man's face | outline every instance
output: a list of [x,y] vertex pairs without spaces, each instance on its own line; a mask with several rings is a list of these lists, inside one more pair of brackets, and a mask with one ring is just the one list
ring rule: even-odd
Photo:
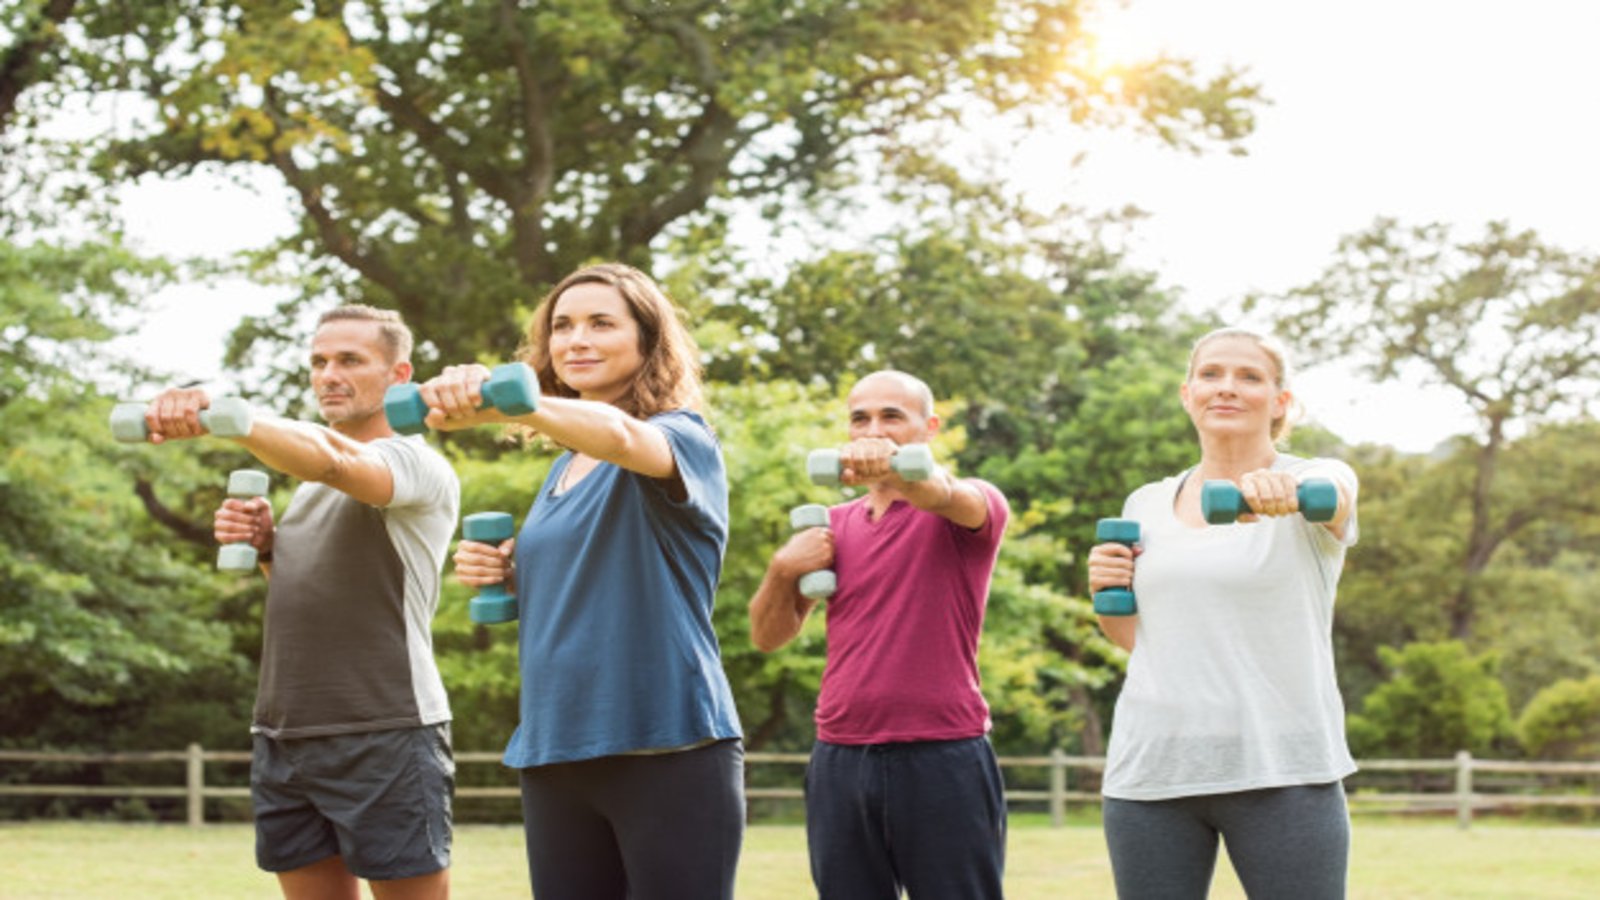
[[359,320],[334,320],[319,327],[313,339],[311,349],[311,383],[323,418],[330,426],[357,425],[383,414],[383,399],[387,386],[409,377],[410,363],[390,362],[378,323]]
[[926,443],[938,427],[938,418],[924,408],[924,400],[912,386],[902,379],[891,375],[874,374],[861,380],[851,392],[848,401],[850,439],[855,440],[865,438],[886,438],[898,445]]

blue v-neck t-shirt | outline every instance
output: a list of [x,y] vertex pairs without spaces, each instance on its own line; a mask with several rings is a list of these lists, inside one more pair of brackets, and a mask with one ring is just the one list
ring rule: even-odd
[[728,490],[721,449],[705,421],[693,412],[678,409],[648,419],[667,436],[686,495],[680,502],[668,494],[668,483],[603,462],[562,494],[555,491],[572,459],[570,452],[557,459],[525,518],[515,549],[521,683],[520,722],[502,757],[507,767],[522,768],[622,754],[687,747],[706,741],[742,736],[711,619],[728,534]]

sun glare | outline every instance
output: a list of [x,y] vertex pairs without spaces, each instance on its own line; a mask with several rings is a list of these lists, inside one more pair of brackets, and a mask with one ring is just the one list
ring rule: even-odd
[[1093,70],[1108,73],[1156,58],[1167,50],[1165,36],[1161,33],[1159,18],[1152,5],[1135,3],[1109,3],[1097,8],[1084,24],[1087,41],[1087,61]]

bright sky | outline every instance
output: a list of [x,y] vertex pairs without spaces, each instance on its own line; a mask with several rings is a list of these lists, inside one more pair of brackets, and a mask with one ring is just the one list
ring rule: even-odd
[[[1136,57],[1160,50],[1195,59],[1204,73],[1224,64],[1246,67],[1270,98],[1243,157],[1182,155],[1127,136],[1095,138],[1086,165],[1073,170],[1064,162],[1085,146],[1082,135],[1045,136],[1015,149],[1018,177],[1042,198],[1103,209],[1133,203],[1152,214],[1135,232],[1134,262],[1155,271],[1197,308],[1223,308],[1249,290],[1279,291],[1314,279],[1330,259],[1340,236],[1363,229],[1381,214],[1412,224],[1440,221],[1456,224],[1458,237],[1476,236],[1490,220],[1504,219],[1566,249],[1600,252],[1600,54],[1592,49],[1600,28],[1600,4],[1570,0],[1347,0],[1339,4],[1254,0],[1134,0],[1106,9],[1103,53]],[[259,200],[225,183],[196,179],[181,184],[151,183],[126,194],[131,233],[152,250],[177,254],[230,251],[259,245],[290,228],[289,214],[270,181]],[[1414,383],[1370,385],[1339,371],[1304,371],[1296,387],[1313,417],[1348,440],[1377,442],[1420,453],[1473,422],[1454,394]],[[224,334],[245,315],[267,311],[277,293],[234,283],[221,289],[189,287],[166,291],[145,328],[119,345],[138,358],[195,378],[216,376]]]

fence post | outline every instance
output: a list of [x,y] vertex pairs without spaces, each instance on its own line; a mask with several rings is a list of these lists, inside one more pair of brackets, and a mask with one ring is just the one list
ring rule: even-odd
[[204,825],[204,759],[202,747],[197,743],[190,743],[187,748],[186,773],[187,807],[187,821],[192,828]]
[[1065,797],[1067,777],[1066,758],[1062,750],[1055,748],[1051,752],[1049,809],[1052,828],[1059,828],[1064,825]]
[[1461,830],[1470,829],[1473,813],[1473,790],[1472,757],[1469,751],[1461,750],[1455,755],[1456,769],[1456,783],[1455,787],[1458,825]]

